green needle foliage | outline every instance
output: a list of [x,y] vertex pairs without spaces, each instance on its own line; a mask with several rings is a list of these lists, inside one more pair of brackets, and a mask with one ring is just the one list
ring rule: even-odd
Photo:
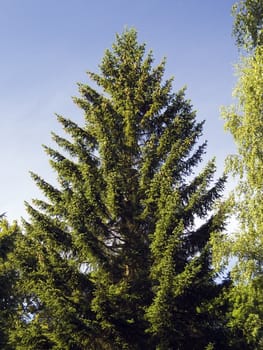
[[9,224],[2,214],[0,217],[0,348],[4,350],[10,350],[14,348],[9,343],[9,334],[15,318],[17,308],[20,300],[17,293],[15,285],[18,278],[18,274],[16,268],[14,256],[15,246],[17,240],[20,233],[19,229],[16,223],[12,225]]
[[227,349],[227,335],[222,315],[224,306],[220,298],[224,282],[215,283],[216,275],[211,265],[211,253],[210,238],[212,233],[221,232],[224,226],[225,214],[223,210],[211,213],[214,203],[219,199],[224,186],[225,178],[214,181],[215,164],[212,160],[195,176],[194,171],[199,164],[205,151],[206,144],[197,145],[202,132],[203,123],[197,122],[195,114],[189,101],[185,99],[184,90],[172,94],[172,80],[163,81],[165,62],[153,67],[153,53],[145,54],[145,45],[137,43],[137,34],[133,29],[116,36],[116,41],[111,50],[107,50],[100,66],[100,73],[87,73],[92,81],[97,84],[98,89],[83,84],[79,85],[80,97],[73,100],[84,111],[84,125],[80,126],[68,119],[58,115],[58,119],[69,138],[53,135],[53,139],[61,151],[45,146],[52,167],[57,174],[58,186],[54,186],[35,174],[31,175],[47,200],[34,200],[32,205],[26,204],[31,219],[25,225],[25,239],[20,253],[21,287],[27,293],[14,338],[16,349],[150,349]]

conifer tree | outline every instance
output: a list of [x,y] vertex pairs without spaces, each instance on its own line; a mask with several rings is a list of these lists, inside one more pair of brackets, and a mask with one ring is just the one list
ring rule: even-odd
[[[21,287],[28,294],[14,340],[17,344],[16,349],[177,349],[227,349],[224,322],[218,305],[223,283],[215,283],[215,273],[211,265],[211,253],[210,238],[212,233],[223,229],[225,215],[223,211],[211,213],[214,204],[222,192],[225,177],[213,182],[215,167],[214,161],[209,162],[199,174],[193,174],[205,151],[206,144],[197,145],[202,132],[203,122],[197,122],[195,113],[183,90],[172,93],[172,80],[163,81],[165,61],[153,68],[153,53],[145,54],[145,45],[137,43],[137,33],[130,29],[117,37],[112,49],[106,51],[98,73],[88,73],[91,80],[97,84],[97,90],[88,85],[79,84],[80,97],[73,100],[84,111],[84,122],[82,126],[61,116],[57,117],[69,137],[65,138],[53,133],[53,139],[61,151],[45,146],[52,168],[57,172],[58,186],[48,183],[38,175],[32,173],[33,179],[46,196],[46,200],[34,199],[33,205],[27,204],[30,220],[25,223],[25,244],[21,252]],[[201,219],[199,226],[196,219]]]
[[15,284],[18,278],[14,256],[15,247],[17,238],[20,232],[17,224],[10,225],[4,217],[4,213],[0,217],[0,348],[4,350],[11,350],[13,348],[9,342],[9,335],[10,329],[15,318],[17,308],[21,300],[19,298],[16,291]]

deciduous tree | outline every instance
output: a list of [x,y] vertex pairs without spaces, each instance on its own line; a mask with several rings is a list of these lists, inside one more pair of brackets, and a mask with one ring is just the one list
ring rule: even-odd
[[263,4],[262,0],[241,0],[233,5],[232,11],[234,18],[233,34],[235,36],[238,47],[243,48],[249,51],[259,45],[263,45]]
[[251,55],[242,58],[242,62],[238,67],[239,79],[234,93],[236,104],[223,110],[223,116],[226,122],[225,127],[232,134],[237,146],[237,154],[228,156],[226,170],[237,178],[237,185],[232,195],[233,211],[236,217],[238,226],[231,239],[227,239],[224,245],[227,255],[233,257],[235,262],[231,275],[234,282],[233,287],[229,295],[233,308],[230,318],[230,324],[233,328],[241,330],[247,338],[250,345],[253,349],[263,349],[263,296],[262,292],[263,282],[262,276],[263,262],[263,206],[262,202],[263,186],[263,154],[262,150],[263,128],[263,35],[263,2],[256,0],[246,0],[236,4],[234,10],[235,16],[234,31],[238,45],[249,50]]
[[227,170],[237,177],[238,184],[234,191],[233,208],[237,219],[238,227],[230,242],[229,253],[238,260],[232,272],[235,285],[231,295],[234,307],[232,324],[242,328],[249,340],[255,344],[259,344],[263,339],[263,296],[262,292],[263,282],[262,276],[263,268],[263,206],[262,202],[263,186],[263,154],[262,150],[263,128],[263,47],[258,47],[253,56],[243,59],[243,63],[239,67],[239,81],[235,91],[237,102],[236,106],[225,109],[223,115],[226,121],[226,129],[230,131],[237,145],[237,154],[229,157],[227,163]]

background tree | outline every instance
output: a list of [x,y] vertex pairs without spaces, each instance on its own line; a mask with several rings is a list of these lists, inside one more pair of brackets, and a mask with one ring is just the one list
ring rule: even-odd
[[67,118],[57,116],[69,138],[53,135],[53,139],[60,148],[60,152],[50,147],[45,147],[52,167],[57,172],[58,186],[48,183],[38,175],[32,174],[33,179],[46,196],[46,200],[33,200],[33,206],[26,204],[31,219],[25,223],[25,239],[20,252],[21,288],[27,295],[21,311],[20,322],[13,337],[17,349],[188,349],[220,349],[229,348],[226,328],[223,319],[223,309],[220,298],[224,283],[215,283],[216,274],[211,265],[211,233],[223,231],[225,215],[224,210],[211,214],[214,203],[218,200],[223,189],[225,178],[214,181],[215,161],[209,162],[199,174],[194,174],[194,170],[201,161],[207,144],[197,145],[204,124],[196,121],[195,113],[183,90],[172,94],[172,80],[163,81],[164,62],[154,68],[152,53],[145,55],[145,45],[138,44],[136,31],[130,30],[118,36],[111,50],[107,50],[100,66],[100,74],[89,73],[90,79],[98,85],[98,91],[87,85],[79,84],[81,98],[75,98],[75,103],[84,111],[85,119],[82,127]]
[[258,47],[254,55],[244,60],[243,65],[239,67],[240,73],[239,82],[235,91],[238,103],[235,107],[225,109],[223,115],[226,121],[226,129],[230,131],[234,138],[238,148],[238,154],[228,157],[227,170],[239,178],[234,194],[233,208],[239,225],[238,231],[233,235],[230,245],[230,255],[237,257],[237,263],[232,272],[232,276],[236,284],[233,291],[234,303],[234,309],[233,314],[235,322],[242,327],[247,336],[257,344],[263,335],[263,298],[262,291],[263,281],[262,277],[263,261],[262,249],[263,245],[263,213],[262,198],[263,182],[262,178],[263,160],[262,146],[263,130],[263,52],[262,47]]
[[246,50],[250,50],[254,48],[258,45],[263,45],[263,4],[262,0],[241,0],[233,5],[232,12],[234,19],[233,33],[236,39],[237,46],[241,48],[245,48]]
[[231,201],[238,226],[236,231],[224,243],[224,247],[222,251],[227,253],[230,257],[234,258],[236,262],[231,272],[231,276],[234,282],[232,290],[229,297],[233,307],[230,317],[230,326],[241,331],[247,338],[253,349],[263,349],[263,296],[262,292],[263,284],[263,255],[262,251],[263,245],[263,206],[262,202],[263,186],[263,154],[262,150],[263,128],[263,56],[262,35],[263,5],[262,1],[242,1],[235,6],[237,10],[234,27],[234,31],[237,36],[237,43],[247,48],[255,47],[249,56],[242,58],[242,62],[238,67],[239,79],[234,94],[237,104],[223,110],[223,116],[226,122],[224,127],[232,134],[237,146],[237,154],[228,157],[225,169],[237,179],[237,185],[232,195]]
[[20,231],[16,223],[10,226],[2,213],[0,220],[0,348],[4,350],[9,350],[13,349],[9,342],[9,333],[15,319],[16,311],[20,301],[15,286],[18,276],[14,256],[15,247],[17,239],[20,233]]

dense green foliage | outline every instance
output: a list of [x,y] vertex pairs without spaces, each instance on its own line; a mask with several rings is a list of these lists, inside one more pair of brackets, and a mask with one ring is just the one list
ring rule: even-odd
[[232,11],[234,18],[234,22],[233,33],[235,37],[237,45],[241,48],[248,50],[252,49],[259,45],[263,44],[263,0],[241,0],[233,5]]
[[232,305],[232,310],[229,314],[229,326],[245,335],[251,349],[263,349],[263,269],[263,206],[262,202],[263,186],[263,154],[262,150],[263,130],[263,48],[262,44],[263,6],[262,1],[241,1],[236,4],[234,31],[238,45],[251,50],[250,55],[243,58],[237,69],[238,73],[238,82],[234,92],[236,104],[223,110],[223,116],[226,122],[225,127],[232,135],[237,146],[237,154],[229,156],[226,163],[226,171],[234,176],[237,184],[230,198],[230,202],[237,224],[236,230],[222,242],[222,236],[215,252],[215,254],[224,258],[227,256],[232,258],[232,264],[231,277],[234,283],[227,297]]
[[258,47],[253,56],[244,59],[242,64],[239,68],[240,78],[235,93],[238,102],[236,106],[224,110],[223,115],[226,121],[226,129],[230,131],[237,145],[238,154],[229,157],[227,161],[227,171],[231,173],[238,178],[238,184],[233,194],[233,208],[239,226],[237,231],[226,244],[229,254],[237,259],[236,264],[232,271],[232,277],[235,282],[235,286],[232,291],[230,296],[233,300],[234,305],[232,325],[241,328],[251,342],[255,344],[263,343],[263,292],[262,266],[263,256],[262,250],[263,244],[263,210],[262,201],[263,179],[262,175],[263,163],[262,143],[263,135],[263,47]]
[[0,348],[4,350],[8,350],[12,349],[8,341],[10,329],[12,327],[20,299],[17,294],[15,285],[18,279],[18,275],[14,263],[15,263],[14,254],[15,247],[19,234],[19,229],[16,223],[10,226],[1,214],[0,221]]
[[47,200],[34,199],[33,205],[27,204],[30,221],[23,224],[25,232],[16,251],[20,279],[18,286],[24,298],[10,339],[15,349],[58,349],[62,350],[95,349],[228,349],[235,348],[229,336],[224,315],[227,308],[222,295],[228,288],[228,282],[214,282],[217,276],[211,264],[211,234],[223,232],[225,216],[224,210],[212,211],[214,204],[220,197],[225,181],[224,177],[214,182],[215,163],[211,161],[198,174],[194,173],[202,158],[207,144],[197,144],[204,123],[197,122],[195,113],[183,90],[172,94],[172,80],[163,81],[164,62],[153,68],[153,54],[145,54],[145,45],[138,44],[136,31],[132,30],[119,35],[111,51],[107,50],[101,64],[99,74],[89,73],[90,79],[98,85],[98,91],[88,85],[79,84],[80,97],[74,101],[84,112],[83,126],[61,116],[57,118],[64,128],[67,138],[53,134],[53,139],[61,151],[45,146],[52,167],[57,174],[58,186],[53,186],[34,173],[32,177],[45,196]]

